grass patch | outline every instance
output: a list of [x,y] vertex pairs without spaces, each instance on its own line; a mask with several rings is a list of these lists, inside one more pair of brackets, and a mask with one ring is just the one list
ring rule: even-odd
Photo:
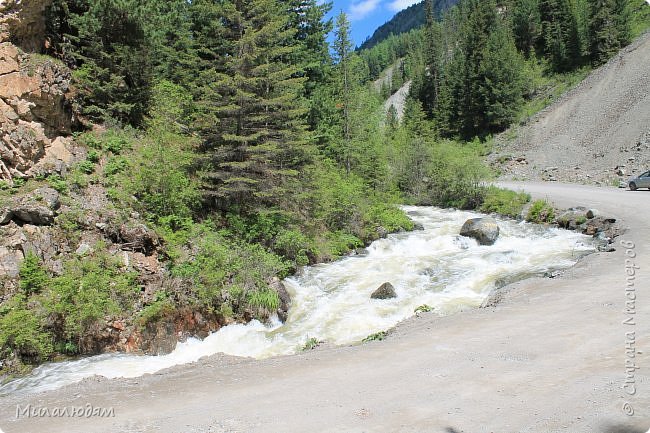
[[381,332],[374,333],[368,336],[361,341],[365,343],[375,341],[380,341],[384,340],[387,336],[388,335],[387,331],[379,331]]

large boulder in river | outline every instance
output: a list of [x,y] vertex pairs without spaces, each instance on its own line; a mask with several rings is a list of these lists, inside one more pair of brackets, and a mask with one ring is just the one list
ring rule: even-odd
[[397,295],[394,288],[390,282],[387,282],[382,284],[379,288],[372,293],[371,298],[374,299],[382,299],[380,300],[395,298],[397,297]]
[[463,236],[470,237],[475,239],[482,245],[493,245],[499,237],[500,230],[495,219],[490,217],[483,218],[468,219],[461,228],[460,235]]

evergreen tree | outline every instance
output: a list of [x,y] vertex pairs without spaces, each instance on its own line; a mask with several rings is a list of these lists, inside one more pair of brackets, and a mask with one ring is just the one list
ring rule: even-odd
[[440,97],[441,87],[443,72],[443,34],[441,26],[435,19],[433,7],[433,0],[427,0],[425,2],[426,24],[425,33],[425,52],[424,56],[425,66],[424,76],[419,98],[423,105],[423,109],[428,113],[433,113],[438,106]]
[[53,51],[72,65],[78,94],[78,100],[82,113],[93,121],[104,121],[111,118],[127,124],[136,125],[140,124],[147,110],[151,90],[152,72],[149,52],[150,44],[144,29],[143,11],[138,2],[130,0],[76,0],[71,2],[56,0],[49,9],[48,32],[53,43]]
[[340,82],[340,94],[342,114],[343,149],[343,162],[347,173],[349,174],[351,170],[351,131],[352,127],[351,122],[351,104],[352,90],[351,59],[353,46],[350,37],[350,24],[345,13],[341,12],[336,19],[335,38],[333,44],[338,75]]
[[528,56],[533,53],[541,35],[541,30],[542,26],[539,5],[539,0],[513,0],[511,15],[514,39],[517,47],[521,52]]
[[501,26],[490,34],[484,56],[480,68],[480,73],[482,80],[479,85],[479,93],[483,110],[483,121],[478,129],[493,132],[504,130],[514,121],[523,101],[523,96],[525,89],[525,84],[523,70],[523,60],[516,48],[511,36],[505,26]]
[[216,33],[222,37],[213,71],[214,81],[208,82],[202,104],[214,117],[216,124],[204,126],[206,160],[208,164],[206,193],[213,198],[218,207],[233,205],[249,206],[278,203],[282,198],[290,178],[296,175],[305,158],[304,137],[306,111],[302,100],[305,79],[297,66],[288,62],[300,48],[295,38],[295,30],[288,26],[289,17],[280,3],[274,0],[259,0],[245,1],[237,0],[231,3],[221,2]]
[[580,48],[578,26],[576,16],[573,9],[571,0],[540,0],[540,12],[542,23],[542,35],[544,43],[544,51],[549,58],[555,71],[560,72],[571,70],[581,62],[581,52]]
[[589,10],[589,23],[590,53],[593,61],[597,64],[604,63],[613,55],[623,47],[629,43],[630,36],[629,21],[629,9],[627,0],[593,0],[590,5]]

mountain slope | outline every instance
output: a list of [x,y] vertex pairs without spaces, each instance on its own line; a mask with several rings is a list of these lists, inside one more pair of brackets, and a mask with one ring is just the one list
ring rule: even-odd
[[[399,12],[390,20],[378,28],[359,48],[361,50],[371,48],[386,39],[391,35],[396,35],[410,31],[421,26],[425,23],[426,18],[424,2],[420,2],[409,7]],[[439,17],[446,10],[457,4],[460,0],[435,0],[433,5],[435,14]]]
[[[650,54],[650,33],[646,33],[605,65],[595,71],[577,87],[563,96],[560,100],[537,115],[517,130],[507,132],[498,138],[493,162],[501,168],[506,179],[539,179],[616,185],[621,181],[650,168]],[[515,139],[506,139],[515,135]]]

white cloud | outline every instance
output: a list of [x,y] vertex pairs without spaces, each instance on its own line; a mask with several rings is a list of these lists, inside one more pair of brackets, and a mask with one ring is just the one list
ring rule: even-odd
[[402,10],[414,4],[419,2],[421,0],[394,0],[390,2],[388,6],[392,11],[397,12]]
[[360,20],[364,18],[368,15],[376,10],[379,5],[380,0],[364,0],[357,3],[352,4],[349,11],[349,19],[352,21],[356,21]]

